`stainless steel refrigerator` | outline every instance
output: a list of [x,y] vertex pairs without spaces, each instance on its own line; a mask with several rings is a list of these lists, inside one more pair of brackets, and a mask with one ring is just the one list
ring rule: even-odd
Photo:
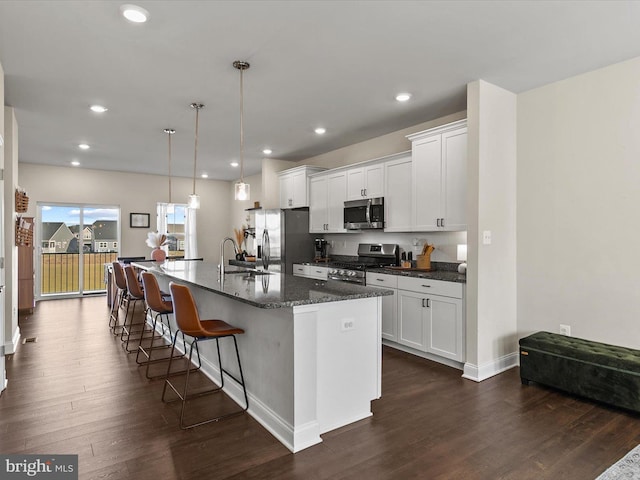
[[257,267],[271,272],[293,274],[293,263],[310,262],[314,257],[314,240],[315,236],[309,233],[309,214],[308,209],[269,209],[255,211],[255,228],[257,251]]

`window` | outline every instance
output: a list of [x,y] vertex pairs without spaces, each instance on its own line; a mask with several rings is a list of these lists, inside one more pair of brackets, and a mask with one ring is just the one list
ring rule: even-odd
[[195,210],[189,209],[186,204],[158,203],[157,218],[158,231],[167,234],[167,242],[165,248],[168,252],[168,256],[183,256],[189,258],[193,258],[197,257],[197,253],[195,221]]
[[108,247],[108,246],[107,242],[98,242],[98,248],[101,249],[107,249]]

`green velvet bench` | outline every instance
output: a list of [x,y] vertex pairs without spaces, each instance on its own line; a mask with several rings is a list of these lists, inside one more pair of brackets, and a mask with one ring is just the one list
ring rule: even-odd
[[520,339],[520,374],[522,383],[527,385],[532,381],[590,399],[637,412],[640,412],[640,351],[632,349],[546,332],[539,332]]

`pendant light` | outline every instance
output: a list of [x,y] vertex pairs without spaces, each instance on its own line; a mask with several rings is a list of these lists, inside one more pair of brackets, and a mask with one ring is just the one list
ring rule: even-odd
[[171,144],[171,135],[175,134],[175,130],[170,128],[166,128],[163,132],[167,134],[168,140],[168,176],[169,198],[168,203],[171,204],[172,202],[171,167],[171,163],[172,159],[171,155],[172,151]]
[[200,109],[204,108],[204,104],[196,103],[195,102],[190,105],[190,107],[196,110],[195,127],[194,159],[193,176],[193,188],[192,193],[193,194],[189,195],[188,208],[196,209],[200,209],[200,199],[196,192],[196,173],[197,157],[198,137],[199,113]]
[[240,180],[235,185],[235,192],[234,196],[235,200],[250,200],[250,185],[244,182],[243,174],[244,172],[243,168],[244,160],[244,136],[243,91],[243,72],[250,67],[250,63],[243,61],[234,61],[233,66],[240,71],[240,170]]

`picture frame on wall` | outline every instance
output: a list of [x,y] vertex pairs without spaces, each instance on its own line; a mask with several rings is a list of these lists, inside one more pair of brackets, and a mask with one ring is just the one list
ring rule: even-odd
[[150,228],[150,213],[130,213],[130,228]]

